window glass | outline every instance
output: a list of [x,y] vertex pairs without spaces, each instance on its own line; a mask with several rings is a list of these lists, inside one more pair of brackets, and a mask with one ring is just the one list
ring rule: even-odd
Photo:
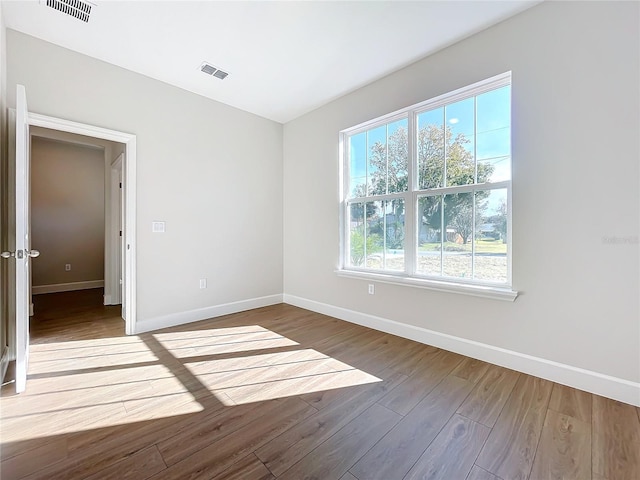
[[508,236],[510,216],[511,162],[511,96],[510,73],[406,109],[391,120],[372,122],[371,127],[358,129],[354,134],[346,133],[345,166],[346,202],[350,197],[359,199],[347,205],[344,265],[361,270],[453,282],[508,285],[510,281],[510,258],[511,240]]

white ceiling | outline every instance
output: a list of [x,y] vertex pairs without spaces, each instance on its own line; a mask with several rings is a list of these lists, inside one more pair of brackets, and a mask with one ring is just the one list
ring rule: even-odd
[[[38,0],[2,1],[3,15],[7,27],[273,120],[284,123],[468,36],[537,4],[539,0],[483,1],[374,1],[336,2],[304,1],[300,2],[190,1],[118,1],[96,0],[89,22],[85,23],[48,7]],[[231,73],[223,82],[198,71],[203,60]]]

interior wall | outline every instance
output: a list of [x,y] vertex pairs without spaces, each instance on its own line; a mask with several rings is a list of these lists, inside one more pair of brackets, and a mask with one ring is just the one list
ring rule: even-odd
[[[635,2],[546,2],[284,125],[284,298],[307,301],[321,308],[332,306],[499,348],[568,366],[633,382],[640,381],[639,236],[640,74],[639,4]],[[513,219],[513,287],[521,293],[514,303],[397,285],[377,284],[374,296],[367,294],[367,281],[336,276],[339,253],[339,132],[348,127],[507,71],[512,71]]]
[[[112,227],[113,218],[111,210],[111,166],[114,161],[124,150],[124,144],[92,137],[39,127],[31,126],[30,131],[32,138],[37,137],[79,146],[102,149],[104,153],[104,204],[105,214],[104,231],[108,237],[110,232],[114,232],[119,226]],[[117,260],[117,253],[113,248],[119,248],[112,240],[105,239],[104,264],[104,297],[105,305],[119,304],[120,296],[113,290],[122,288],[115,278],[118,274],[117,268],[114,264]],[[46,288],[36,289],[36,293],[57,291],[61,288]],[[89,287],[97,286],[95,282],[84,286]],[[75,284],[74,289],[80,286]]]
[[[31,148],[31,229],[32,246],[41,252],[37,261],[32,262],[32,283],[34,287],[104,280],[105,212],[105,158],[104,149],[57,141],[41,137],[32,137]],[[66,263],[71,265],[71,271],[64,270]]]
[[[133,134],[137,136],[137,329],[145,329],[159,318],[176,314],[176,319],[206,317],[211,306],[282,296],[282,125],[9,29],[7,33],[8,104],[15,106],[15,84],[25,84],[30,111]],[[152,221],[166,221],[166,233],[152,233]],[[206,290],[198,287],[202,277],[209,281]]]

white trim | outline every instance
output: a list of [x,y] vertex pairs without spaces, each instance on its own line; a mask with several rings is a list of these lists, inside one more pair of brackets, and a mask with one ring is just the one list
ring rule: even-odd
[[358,279],[389,284],[409,286],[450,293],[464,294],[479,297],[514,302],[519,292],[506,287],[489,286],[485,284],[459,283],[455,283],[448,281],[442,281],[424,278],[411,277],[366,271],[339,269],[334,272],[341,277]]
[[118,305],[122,303],[122,246],[123,242],[120,233],[122,226],[121,220],[123,216],[122,192],[120,186],[122,179],[122,169],[124,162],[124,153],[120,153],[114,160],[110,161],[107,171],[107,181],[108,199],[105,203],[105,221],[108,225],[106,231],[105,254],[108,250],[109,256],[105,255],[105,305]]
[[28,116],[29,124],[35,126],[102,139],[125,144],[125,162],[123,174],[123,182],[125,201],[125,208],[123,222],[123,232],[125,248],[125,258],[123,312],[125,323],[125,332],[129,335],[134,334],[136,330],[137,313],[136,262],[136,190],[137,186],[136,179],[136,135],[121,132],[30,112]]
[[130,134],[81,123],[34,113],[29,111],[29,125],[46,128],[93,137],[120,143],[127,143],[131,138],[136,136]]
[[[444,107],[465,99],[471,99],[490,91],[511,85],[512,75],[509,71],[387,114],[340,131],[339,136],[340,207],[339,214],[340,229],[338,263],[338,271],[360,272],[367,269],[351,264],[350,245],[351,205],[388,200],[403,199],[405,204],[405,238],[404,243],[405,259],[403,271],[397,272],[382,270],[386,275],[381,281],[434,289],[454,293],[463,293],[492,298],[501,298],[514,301],[518,294],[512,290],[512,278],[511,195],[512,179],[496,182],[488,182],[423,189],[419,189],[418,181],[417,136],[417,116],[429,110]],[[506,267],[507,281],[503,284],[475,278],[476,253],[474,240],[476,232],[472,229],[471,237],[472,281],[449,278],[442,273],[444,254],[440,255],[441,272],[436,278],[424,278],[416,273],[419,256],[418,248],[421,225],[418,204],[420,197],[441,197],[444,202],[445,195],[507,189],[507,240]],[[390,123],[407,117],[408,165],[408,186],[406,191],[352,198],[350,191],[351,166],[349,144],[352,137],[379,127],[387,127]],[[363,242],[365,264],[368,257],[366,252],[367,238],[366,228]],[[444,234],[444,215],[441,215],[441,241],[445,241]],[[369,182],[368,162],[365,162],[365,185]],[[476,146],[474,146],[474,171],[477,178]],[[476,203],[474,199],[472,210],[474,225],[476,218]],[[362,222],[367,226],[366,204]],[[482,291],[467,284],[488,287]],[[386,234],[382,254],[384,259],[386,248]],[[443,109],[443,125],[446,125],[446,115]],[[474,136],[476,133],[476,120],[474,115]],[[511,151],[507,157],[511,166]],[[448,177],[445,163],[444,178]]]
[[340,131],[351,136],[376,127],[383,124],[392,122],[402,117],[411,111],[416,111],[418,114],[428,110],[434,109],[494,90],[511,84],[512,71],[508,71],[490,78],[482,80],[473,84],[451,91],[421,102],[405,107],[395,111],[361,123]]
[[124,294],[122,300],[126,334],[131,335],[136,331],[137,311],[137,271],[136,254],[137,250],[136,215],[137,187],[136,158],[137,139],[135,135],[125,144],[125,167],[123,173],[124,201],[123,231],[124,241],[124,255],[123,290]]
[[52,293],[90,289],[104,287],[104,280],[95,280],[93,281],[86,281],[65,283],[36,286],[32,286],[32,292],[34,295]]
[[[8,356],[10,362],[16,360],[16,324],[15,320],[16,304],[16,294],[15,290],[17,286],[15,283],[16,273],[16,262],[12,261],[8,262],[7,271],[8,278],[6,306],[8,318],[7,338]],[[8,192],[8,232],[15,232],[16,224],[16,217],[10,213],[15,211],[15,182],[16,168],[15,161],[9,161],[7,174]],[[15,141],[16,139],[15,124],[16,120],[16,109],[9,108],[7,117],[8,149],[8,159],[15,159],[16,149]],[[9,233],[7,246],[10,251],[16,251],[16,236]]]
[[[30,223],[30,143],[27,100],[24,86],[16,84],[16,119],[15,130],[16,134],[15,149],[15,212],[16,260],[15,293],[16,297],[15,310],[16,341],[15,388],[16,393],[20,393],[25,390],[27,377],[29,353],[29,323],[31,295],[31,259],[23,252],[31,250]],[[23,253],[22,259],[18,258],[18,253]]]
[[237,313],[262,307],[278,304],[283,302],[283,294],[273,295],[249,299],[197,309],[165,315],[138,322],[136,326],[136,334],[157,330],[165,328],[217,317],[230,314]]
[[555,382],[640,407],[640,383],[561,363],[478,342],[395,321],[291,295],[284,294],[285,303],[350,322],[464,355]]
[[[411,195],[414,197],[414,201],[421,197],[425,197],[465,193],[474,193],[477,191],[489,191],[501,189],[510,189],[511,180],[506,181],[488,182],[435,188],[394,193],[377,195],[373,195],[362,197],[351,197],[344,200],[349,204],[371,202],[386,200],[391,200]],[[410,169],[410,175],[415,176],[413,171],[414,169]]]

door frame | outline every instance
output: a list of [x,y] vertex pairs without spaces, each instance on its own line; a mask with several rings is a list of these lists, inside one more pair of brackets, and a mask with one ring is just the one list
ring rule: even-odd
[[127,335],[135,335],[137,316],[136,249],[137,245],[136,240],[136,135],[58,118],[29,112],[28,119],[29,125],[111,141],[124,144],[125,148],[122,171],[124,200],[122,221],[123,225],[124,253],[123,286],[122,311],[125,322],[125,331]]
[[124,242],[123,231],[124,203],[122,200],[123,194],[122,188],[124,157],[124,153],[119,155],[110,163],[108,173],[109,177],[108,186],[110,193],[108,200],[109,205],[105,212],[109,215],[109,228],[106,230],[108,247],[106,244],[105,253],[108,249],[110,253],[110,258],[106,260],[105,273],[105,289],[108,287],[110,295],[108,304],[105,297],[105,304],[115,305],[122,304],[124,317],[124,306],[122,296],[122,288],[124,281],[122,275],[124,268],[122,253],[124,250]]

